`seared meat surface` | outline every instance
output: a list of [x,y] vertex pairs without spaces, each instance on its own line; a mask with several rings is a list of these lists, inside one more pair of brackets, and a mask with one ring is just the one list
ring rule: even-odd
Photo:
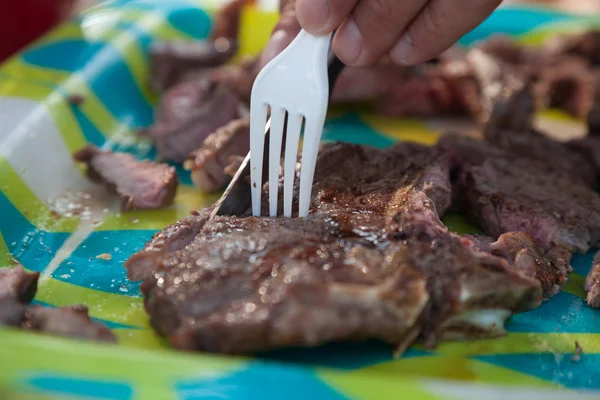
[[103,151],[91,145],[74,154],[75,160],[86,164],[88,177],[93,180],[104,184],[119,195],[121,199],[121,210],[126,211],[138,209],[151,209],[167,207],[171,205],[175,197],[178,183],[178,178],[174,167],[159,163],[147,161],[137,161],[132,155],[125,153],[115,153],[108,151]]
[[126,262],[129,274],[143,279],[142,290],[152,326],[177,348],[229,353],[248,353],[288,346],[313,346],[332,341],[376,338],[394,344],[400,352],[420,337],[430,348],[441,340],[492,337],[503,333],[503,323],[510,314],[536,307],[542,299],[542,286],[537,278],[516,269],[509,260],[475,249],[470,241],[448,232],[438,217],[449,207],[451,197],[448,163],[437,151],[418,145],[405,143],[383,150],[348,144],[337,143],[324,146],[318,160],[309,219],[218,217],[207,223],[208,210],[171,226],[155,236],[145,249]]

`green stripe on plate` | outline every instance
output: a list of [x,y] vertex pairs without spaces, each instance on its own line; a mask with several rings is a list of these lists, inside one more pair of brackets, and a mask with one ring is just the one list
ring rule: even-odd
[[596,353],[600,353],[600,334],[588,333],[538,333],[520,332],[518,333],[511,333],[501,338],[460,342],[442,342],[436,349],[436,353],[454,356],[462,356],[466,357],[505,354],[531,354],[542,353],[565,354],[573,353],[575,350],[575,341],[579,342],[585,353],[589,354]]
[[35,195],[23,181],[5,158],[0,155],[0,182],[2,182],[1,191],[21,214],[31,223],[39,229],[51,232],[73,232],[77,227],[80,221],[76,218],[65,217],[58,219],[55,218],[46,204],[39,200]]
[[9,251],[5,241],[0,231],[0,268],[3,267],[12,266],[15,262]]
[[75,304],[82,304],[88,307],[90,316],[96,318],[133,327],[144,328],[149,328],[148,317],[144,310],[142,299],[115,294],[97,291],[50,278],[40,278],[38,289],[35,299],[44,303],[58,307],[69,306]]
[[583,287],[586,278],[580,274],[572,273],[568,275],[568,282],[560,289],[566,292],[584,299],[588,296]]

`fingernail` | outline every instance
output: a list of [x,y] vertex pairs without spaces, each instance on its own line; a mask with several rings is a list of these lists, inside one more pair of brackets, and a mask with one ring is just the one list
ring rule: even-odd
[[329,0],[299,0],[296,6],[297,17],[303,28],[314,34],[324,33],[328,30],[328,26],[331,14],[331,6]]
[[393,62],[403,65],[406,64],[413,49],[413,44],[409,34],[405,32],[400,39],[394,46],[389,53],[389,55]]
[[363,50],[363,37],[353,17],[350,17],[342,26],[335,36],[336,43],[334,43],[337,55],[339,59],[348,65],[354,65],[358,62]]

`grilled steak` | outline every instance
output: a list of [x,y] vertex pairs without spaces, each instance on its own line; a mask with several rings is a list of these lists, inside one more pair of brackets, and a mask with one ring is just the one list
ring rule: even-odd
[[457,181],[457,192],[461,194],[460,202],[463,210],[490,236],[498,237],[503,233],[520,231],[526,233],[539,245],[548,251],[556,246],[563,247],[572,252],[578,251],[585,252],[591,247],[599,244],[600,235],[600,198],[593,190],[579,182],[568,174],[550,168],[546,162],[516,157],[497,148],[492,148],[484,143],[449,135],[441,141],[440,148],[450,152],[450,158],[455,161]]
[[103,183],[120,196],[121,200],[121,210],[126,211],[137,209],[151,209],[167,207],[172,204],[176,194],[178,179],[175,168],[167,165],[148,161],[137,161],[132,155],[125,153],[115,153],[108,151],[103,151],[91,145],[76,153],[74,157],[76,160],[87,164],[87,175],[94,181]]
[[593,262],[592,267],[586,278],[584,288],[587,293],[587,302],[590,307],[596,308],[600,308],[600,252],[595,255]]
[[125,264],[128,274],[128,278],[134,281],[142,280],[150,276],[164,257],[187,246],[199,233],[208,219],[210,212],[210,208],[201,213],[185,218],[155,234],[142,250],[128,259]]
[[543,293],[538,281],[514,269],[507,260],[475,249],[470,242],[448,232],[439,219],[437,211],[444,212],[450,202],[450,188],[447,162],[438,153],[422,146],[404,143],[383,151],[349,144],[330,144],[321,150],[317,164],[310,217],[305,219],[222,217],[206,222],[207,211],[171,226],[153,239],[144,250],[127,261],[128,273],[146,277],[141,287],[153,327],[177,348],[230,353],[247,353],[288,346],[313,346],[330,341],[377,338],[396,345],[400,352],[421,336],[427,346],[433,346],[440,340],[498,336],[503,333],[503,321],[513,312],[523,311],[539,305]]
[[159,42],[153,43],[150,48],[151,84],[152,89],[161,93],[180,82],[186,80],[186,77],[192,76],[203,70],[224,64],[234,55],[237,50],[237,46],[235,41],[223,38],[215,41],[197,41],[193,42],[177,41]]
[[191,151],[202,146],[206,137],[227,123],[239,117],[240,103],[236,95],[224,85],[217,84],[208,77],[196,80],[182,83],[168,90],[162,98],[156,114],[156,120],[154,125],[148,129],[148,133],[157,149],[159,159],[177,162],[182,162],[187,159]]
[[242,156],[247,154],[249,150],[249,118],[235,120],[220,128],[214,133],[208,136],[201,148],[191,153],[190,158],[185,164],[185,168],[192,171],[191,176],[194,183],[200,190],[206,193],[214,193],[223,187],[229,179],[224,170],[228,165],[232,156]]
[[[411,344],[419,334],[432,346],[440,339],[494,336],[502,332],[502,323],[512,311],[521,311],[539,305],[541,291],[538,282],[512,271],[508,264],[499,258],[472,250],[450,235],[427,241],[416,239],[404,243],[380,243],[376,247],[369,239],[348,235],[335,219],[315,214],[309,220],[220,217],[206,225],[200,235],[189,245],[165,258],[155,276],[145,281],[142,288],[153,327],[177,348],[232,353],[245,353],[287,346],[312,346],[334,340],[361,340],[374,337],[404,347]],[[476,316],[488,313],[494,322],[487,325]]]
[[113,334],[106,326],[95,322],[89,317],[87,307],[78,305],[69,307],[55,308],[36,306],[28,307],[23,325],[25,329],[37,331],[48,334],[76,339],[82,339],[116,343],[116,338]]

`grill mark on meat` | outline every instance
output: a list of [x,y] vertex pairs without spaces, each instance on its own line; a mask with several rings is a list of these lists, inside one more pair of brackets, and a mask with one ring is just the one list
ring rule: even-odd
[[92,144],[74,154],[74,160],[87,164],[87,175],[92,180],[104,184],[121,197],[121,211],[128,211],[138,209],[152,209],[168,207],[173,203],[178,185],[178,179],[175,168],[167,165],[148,161],[137,161],[132,155],[125,153],[116,153],[100,150]]

